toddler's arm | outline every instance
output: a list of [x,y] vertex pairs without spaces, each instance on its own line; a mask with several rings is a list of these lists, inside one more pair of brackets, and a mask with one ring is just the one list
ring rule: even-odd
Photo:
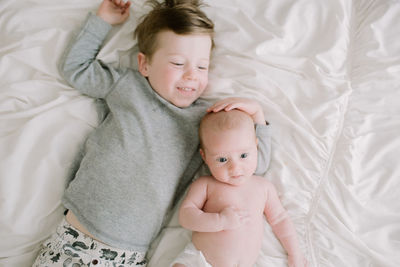
[[227,111],[231,110],[236,109],[240,110],[248,114],[252,117],[255,124],[266,125],[266,121],[265,120],[263,111],[261,107],[257,101],[251,99],[238,97],[231,97],[220,100],[213,105],[206,111],[211,112],[217,112],[223,110]]
[[103,0],[103,1],[99,7],[97,12],[97,16],[101,17],[103,20],[112,25],[115,25],[120,24],[126,21],[129,16],[129,8],[131,4],[129,0],[125,2],[122,0]]
[[258,161],[257,168],[255,174],[259,176],[263,176],[267,170],[269,166],[271,153],[271,143],[270,126],[265,120],[264,114],[262,108],[258,102],[254,100],[246,98],[236,97],[231,97],[218,101],[207,110],[209,112],[217,112],[223,110],[228,111],[233,109],[237,109],[247,113],[252,117],[254,122],[256,125],[256,133],[258,140]]
[[183,227],[192,231],[203,232],[218,232],[224,230],[228,230],[237,228],[247,222],[248,218],[247,212],[238,210],[233,207],[227,207],[220,212],[213,213],[205,212],[202,209],[207,199],[207,178],[201,177],[192,183],[185,198],[184,199],[179,210],[179,222]]
[[[60,71],[66,80],[75,88],[81,92],[95,98],[104,98],[110,91],[113,85],[120,77],[123,71],[114,68],[96,59],[98,53],[108,33],[112,27],[110,23],[124,22],[129,14],[129,3],[121,9],[128,8],[119,15],[114,14],[116,10],[122,10],[115,7],[112,0],[104,0],[100,7],[98,12],[99,16],[93,14],[89,14],[80,31],[71,42],[67,48],[59,64]],[[118,16],[121,20],[117,20]]]
[[288,262],[290,267],[302,267],[306,266],[306,262],[303,255],[298,242],[297,235],[295,228],[286,211],[282,205],[279,198],[276,190],[274,186],[270,183],[266,181],[268,186],[267,187],[267,200],[264,212],[267,219],[274,233],[280,241],[282,245],[288,253]]

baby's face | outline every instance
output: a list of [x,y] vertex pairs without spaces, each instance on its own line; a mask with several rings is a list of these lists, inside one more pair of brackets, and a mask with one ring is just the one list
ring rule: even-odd
[[171,103],[178,107],[186,107],[192,104],[202,94],[206,87],[208,82],[208,71],[212,42],[210,36],[204,34],[178,35],[171,31],[163,31],[156,36],[158,41],[157,48],[152,58],[150,63],[147,59],[145,67],[140,69],[143,76],[147,77],[153,89],[162,97]]
[[207,130],[203,136],[203,143],[204,149],[201,153],[214,178],[221,182],[233,185],[240,185],[244,183],[246,179],[253,175],[257,166],[257,140],[254,132],[254,128],[246,127],[241,127],[237,129],[218,131]]

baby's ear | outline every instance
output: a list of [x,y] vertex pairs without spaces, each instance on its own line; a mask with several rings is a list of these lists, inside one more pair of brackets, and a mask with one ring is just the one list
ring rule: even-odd
[[204,162],[205,160],[205,156],[204,152],[202,148],[200,148],[199,151],[201,156],[203,160]]
[[147,63],[148,65],[146,55],[140,52],[139,52],[137,56],[138,65],[138,69],[141,74],[145,77],[148,77],[148,72]]

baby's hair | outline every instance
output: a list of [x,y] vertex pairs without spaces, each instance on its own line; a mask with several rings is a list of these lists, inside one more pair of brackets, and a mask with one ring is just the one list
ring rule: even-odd
[[220,131],[231,130],[244,127],[252,127],[254,130],[254,137],[255,135],[255,128],[253,120],[250,115],[240,110],[235,109],[233,110],[227,111],[211,112],[206,114],[202,119],[200,123],[199,130],[200,147],[204,149],[204,141],[203,139],[205,131]]
[[146,55],[150,61],[157,47],[157,34],[163,31],[169,30],[179,35],[198,34],[206,34],[210,35],[212,42],[212,46],[214,46],[213,38],[214,30],[214,24],[200,8],[204,5],[200,0],[166,0],[160,3],[156,0],[148,0],[147,3],[152,6],[152,10],[147,14],[143,16],[134,33],[134,37],[137,38],[138,42],[139,51]]

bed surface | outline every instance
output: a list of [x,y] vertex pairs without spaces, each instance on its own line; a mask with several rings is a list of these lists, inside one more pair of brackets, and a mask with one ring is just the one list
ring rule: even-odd
[[[400,204],[398,197],[400,190],[400,2],[387,0],[306,0],[291,1],[287,0],[219,0],[205,2],[209,5],[205,10],[216,24],[215,48],[211,67],[209,88],[204,97],[213,100],[232,95],[255,98],[261,103],[266,117],[272,126],[272,160],[266,176],[278,189],[281,200],[291,216],[310,266],[327,267],[400,267]],[[77,154],[86,137],[99,124],[95,101],[77,92],[61,78],[56,65],[71,35],[85,19],[87,12],[97,10],[100,1],[62,0],[26,0],[22,1],[2,0],[0,6],[0,266],[31,266],[40,243],[52,233],[63,215],[60,199],[68,180],[70,170],[77,162]],[[130,20],[113,30],[99,55],[99,59],[121,66],[135,66],[135,43],[132,34],[138,18],[147,11],[142,0],[133,0]],[[153,245],[149,267],[166,267],[190,238],[190,232],[179,227],[175,213],[170,222]],[[264,241],[256,267],[286,266],[286,254],[266,223]]]

